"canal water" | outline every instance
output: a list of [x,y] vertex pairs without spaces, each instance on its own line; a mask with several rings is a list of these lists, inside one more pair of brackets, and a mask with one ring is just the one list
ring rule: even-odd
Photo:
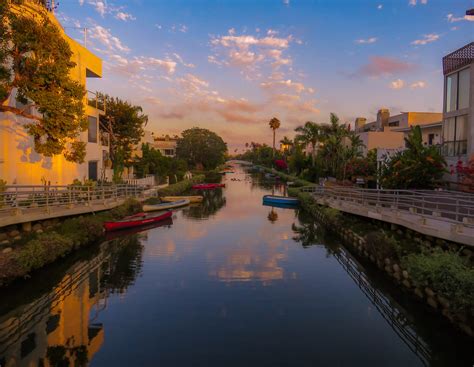
[[224,176],[225,189],[206,192],[204,203],[177,210],[172,220],[136,233],[122,233],[106,242],[83,250],[25,280],[0,291],[0,366],[364,366],[472,366],[472,342],[391,285],[377,270],[355,258],[337,241],[299,210],[262,206],[262,196],[273,192],[283,194],[286,186],[266,180],[263,175],[249,173],[237,166],[235,172]]

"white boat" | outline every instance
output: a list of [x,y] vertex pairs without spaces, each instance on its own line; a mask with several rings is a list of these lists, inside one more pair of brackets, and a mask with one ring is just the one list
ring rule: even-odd
[[143,211],[147,212],[161,210],[166,210],[180,207],[185,206],[190,204],[190,200],[184,199],[185,200],[181,200],[167,203],[163,203],[151,205],[147,205],[147,204],[143,205]]

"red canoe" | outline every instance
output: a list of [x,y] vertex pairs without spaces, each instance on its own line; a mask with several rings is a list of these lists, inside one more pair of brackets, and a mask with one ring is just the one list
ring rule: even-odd
[[220,188],[225,187],[225,184],[211,183],[206,183],[202,184],[193,185],[192,188],[193,189],[198,190],[202,190]]
[[164,213],[163,212],[150,214],[151,213],[139,213],[125,218],[119,221],[109,222],[104,222],[104,227],[106,231],[112,231],[127,228],[140,226],[153,223],[158,222],[171,217],[172,215],[172,211],[168,211]]

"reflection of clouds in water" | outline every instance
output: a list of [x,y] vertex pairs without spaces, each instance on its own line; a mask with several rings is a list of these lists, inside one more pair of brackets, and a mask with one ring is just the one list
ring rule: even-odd
[[212,269],[209,271],[209,275],[217,278],[222,281],[230,282],[237,281],[256,281],[263,282],[264,285],[271,281],[284,279],[284,269],[278,264],[287,258],[286,252],[287,248],[282,246],[278,237],[274,238],[271,246],[259,236],[242,238],[233,248],[230,252],[224,249],[207,255],[208,262]]
[[148,246],[147,249],[147,255],[151,257],[171,257],[175,255],[176,253],[176,245],[174,241],[172,239],[168,238],[157,242],[152,245],[154,246]]

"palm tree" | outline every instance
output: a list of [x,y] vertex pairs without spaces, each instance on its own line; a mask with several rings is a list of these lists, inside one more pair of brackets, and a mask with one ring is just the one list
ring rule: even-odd
[[274,117],[270,120],[269,125],[270,127],[273,131],[273,158],[275,155],[275,138],[276,128],[277,130],[280,126],[280,121],[275,117]]
[[294,130],[298,133],[295,138],[295,141],[301,142],[306,145],[310,144],[312,149],[312,165],[314,168],[317,144],[320,140],[322,131],[321,126],[313,122],[309,121],[303,126],[299,126]]

